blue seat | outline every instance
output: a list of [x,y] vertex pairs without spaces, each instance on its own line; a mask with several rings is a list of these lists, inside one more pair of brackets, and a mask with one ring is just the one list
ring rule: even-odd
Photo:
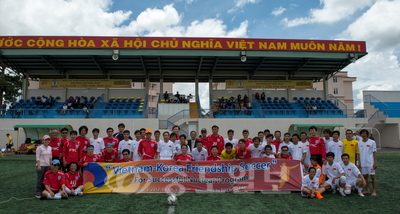
[[305,100],[310,100],[310,98],[308,97],[306,97]]
[[267,97],[267,100],[272,100],[272,98],[271,97]]
[[321,100],[321,97],[318,97],[315,99],[320,100]]
[[313,97],[311,97],[311,100],[315,100],[315,98]]
[[297,101],[299,99],[297,97],[293,97],[293,100]]
[[300,97],[299,100],[301,100],[301,101],[305,99],[302,97]]
[[281,97],[281,100],[286,100],[286,98],[285,97]]

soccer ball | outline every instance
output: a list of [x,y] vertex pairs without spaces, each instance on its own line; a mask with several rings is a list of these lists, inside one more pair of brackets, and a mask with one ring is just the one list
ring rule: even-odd
[[176,195],[172,194],[168,196],[167,201],[169,205],[175,205],[177,201],[177,199]]

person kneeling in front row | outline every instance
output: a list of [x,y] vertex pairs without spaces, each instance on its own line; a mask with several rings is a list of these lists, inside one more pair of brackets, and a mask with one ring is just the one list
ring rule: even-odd
[[75,162],[74,162],[70,163],[69,171],[66,173],[65,174],[65,181],[66,185],[65,190],[68,194],[68,195],[75,196],[81,196],[83,193],[84,186],[83,183],[83,178],[82,174],[78,171],[77,172],[78,166],[79,165]]
[[43,183],[45,187],[45,189],[42,193],[42,199],[46,198],[49,199],[65,199],[69,198],[65,190],[65,175],[60,169],[59,171],[60,164],[60,160],[56,159],[52,161],[51,170],[50,170],[45,173]]

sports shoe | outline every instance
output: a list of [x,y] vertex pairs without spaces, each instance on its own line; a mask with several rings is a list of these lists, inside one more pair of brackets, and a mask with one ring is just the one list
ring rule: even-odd
[[83,192],[78,192],[76,196],[82,196],[83,194]]
[[61,199],[68,199],[68,197],[66,196],[62,196]]
[[318,199],[323,199],[324,198],[321,194],[320,192],[316,191],[315,194]]
[[332,194],[335,194],[337,190],[335,189],[337,188],[333,188],[332,190]]
[[358,194],[360,197],[364,197],[364,194],[362,192],[358,192]]
[[339,191],[340,195],[342,196],[346,196],[346,195],[343,191]]
[[36,195],[35,198],[40,199],[42,196],[43,195]]

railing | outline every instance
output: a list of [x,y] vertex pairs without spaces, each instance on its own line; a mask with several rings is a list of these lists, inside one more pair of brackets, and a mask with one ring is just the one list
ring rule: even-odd
[[372,95],[368,94],[364,96],[364,102],[369,102],[369,103],[373,102],[377,102],[382,104],[387,107],[389,106]]
[[[105,95],[103,94],[97,98],[94,106],[93,109],[99,109],[103,104],[104,103],[104,99]],[[89,117],[94,118],[98,116],[98,115],[95,114],[95,111],[89,111]]]
[[329,100],[331,100],[335,105],[337,101],[338,104],[337,106],[341,109],[344,110],[347,110],[347,105],[346,105],[334,96],[335,95],[329,94]]

